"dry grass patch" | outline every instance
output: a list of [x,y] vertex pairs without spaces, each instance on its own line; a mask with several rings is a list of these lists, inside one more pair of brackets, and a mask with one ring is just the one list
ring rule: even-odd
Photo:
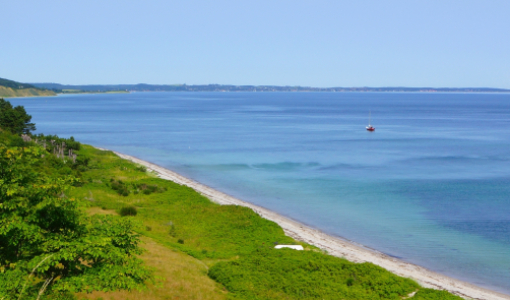
[[89,294],[79,294],[78,299],[84,299],[125,300],[129,299],[134,300],[179,299],[212,299],[226,299],[227,294],[220,285],[208,277],[207,272],[207,268],[204,263],[190,256],[183,253],[171,250],[159,244],[148,238],[144,237],[144,248],[148,251],[141,256],[147,265],[153,268],[158,279],[157,285],[149,285],[147,290],[139,291],[94,292]]
[[118,213],[116,211],[112,210],[107,210],[97,207],[91,207],[86,210],[86,213],[91,216],[96,214],[100,215],[118,215]]

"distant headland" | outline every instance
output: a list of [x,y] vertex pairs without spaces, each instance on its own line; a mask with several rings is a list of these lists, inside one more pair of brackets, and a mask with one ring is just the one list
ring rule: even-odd
[[0,97],[6,97],[4,98],[13,97],[20,97],[43,96],[51,96],[56,95],[55,91],[43,88],[41,88],[28,84],[18,82],[6,79],[0,78]]

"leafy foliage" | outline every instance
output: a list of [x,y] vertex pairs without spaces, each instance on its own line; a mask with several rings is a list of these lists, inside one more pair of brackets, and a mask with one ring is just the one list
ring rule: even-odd
[[[110,178],[110,187],[114,190],[120,195],[124,196],[128,196],[132,191],[135,195],[141,192],[145,195],[149,195],[156,192],[161,193],[167,190],[165,187],[160,187],[157,185],[153,185],[145,183],[126,183],[119,179]],[[140,167],[136,167],[135,170],[140,170]]]
[[[139,227],[133,220],[110,216],[95,216],[89,217],[83,214],[78,201],[68,195],[77,179],[71,175],[57,176],[43,172],[47,163],[51,158],[44,149],[34,144],[26,148],[8,148],[4,143],[0,148],[0,299],[18,299],[41,293],[62,297],[80,291],[130,289],[141,287],[144,282],[151,279],[151,272],[145,268],[137,257],[142,251],[139,245],[139,236],[134,231]],[[4,139],[13,138],[3,134]]]
[[70,138],[62,138],[56,135],[50,135],[38,134],[33,137],[39,141],[46,141],[46,149],[51,152],[52,152],[55,144],[60,144],[64,143],[65,144],[67,149],[77,150],[76,151],[80,150],[81,144],[80,142],[76,141],[72,135]]
[[167,188],[165,187],[160,187],[157,185],[156,184],[152,185],[143,183],[139,183],[134,185],[135,189],[135,194],[141,191],[143,194],[148,195],[152,194],[153,193],[161,193],[167,191]]
[[136,169],[137,170],[141,172],[147,172],[147,168],[145,166],[139,165],[141,166],[137,166]]
[[238,260],[218,263],[210,269],[209,273],[211,277],[223,284],[231,291],[247,299],[388,299],[399,299],[419,288],[418,284],[411,280],[397,276],[377,266],[367,263],[359,264],[313,251],[299,251],[288,249],[279,250],[268,248],[262,248],[248,256],[244,256]]
[[24,134],[28,134],[32,131],[36,130],[35,124],[31,123],[31,115],[27,114],[23,106],[19,106],[13,107],[10,102],[0,98],[0,127],[13,133],[19,135]]
[[136,207],[132,206],[127,206],[122,208],[121,207],[120,214],[122,216],[135,216],[137,215],[137,211]]
[[124,196],[128,196],[130,192],[128,188],[124,183],[122,180],[116,180],[112,178],[111,181],[111,188],[116,191],[117,191],[118,194]]

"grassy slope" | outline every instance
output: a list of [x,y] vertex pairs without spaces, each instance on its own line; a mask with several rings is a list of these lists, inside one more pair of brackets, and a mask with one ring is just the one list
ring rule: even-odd
[[[208,268],[203,262],[183,253],[179,251],[172,250],[156,242],[152,239],[144,236],[142,240],[146,252],[141,256],[146,264],[153,269],[158,280],[156,285],[150,285],[148,289],[139,291],[119,291],[106,293],[98,291],[89,294],[83,293],[79,294],[77,298],[86,299],[99,299],[122,300],[126,299],[137,300],[147,300],[168,299],[168,297],[183,299],[193,299],[220,300],[225,298],[226,292],[222,287],[211,279],[207,277]],[[118,214],[112,210],[106,210],[96,207],[92,207],[86,210],[88,214]]]
[[57,94],[52,91],[33,88],[15,89],[9,87],[1,86],[0,87],[0,97],[6,97],[4,98],[15,97],[22,97],[43,96],[53,96]]
[[137,291],[98,292],[94,292],[89,294],[79,294],[77,298],[84,299],[99,299],[122,300],[126,299],[137,300],[178,299],[193,299],[216,300],[225,299],[226,293],[219,284],[215,282],[207,276],[207,267],[200,261],[181,252],[170,249],[148,238],[143,238],[144,243],[144,247],[147,251],[142,257],[146,264],[154,269],[155,274],[158,278],[158,284],[149,286],[147,290]]
[[0,97],[20,97],[43,96],[48,96],[57,95],[52,91],[38,88],[32,85],[18,82],[2,78],[0,78]]
[[[78,155],[91,157],[88,168],[82,168],[81,174],[84,184],[73,191],[73,196],[88,203],[89,211],[100,213],[119,210],[126,205],[134,205],[139,210],[136,218],[143,222],[147,253],[143,257],[147,263],[155,268],[162,281],[159,286],[150,286],[146,292],[95,293],[79,297],[91,299],[205,299],[320,299],[401,299],[412,292],[419,291],[412,299],[462,299],[447,293],[421,288],[413,281],[399,277],[381,268],[368,263],[354,264],[343,259],[325,255],[319,250],[306,244],[297,242],[286,236],[278,225],[262,218],[247,208],[235,206],[221,206],[213,203],[190,188],[156,178],[152,175],[141,171],[133,164],[117,157],[110,152],[100,151],[88,146],[83,146]],[[160,191],[147,195],[141,193],[122,196],[112,189],[111,178],[122,181],[128,189],[134,190],[142,184],[157,186]],[[274,243],[291,243],[304,245],[308,251],[273,250]]]

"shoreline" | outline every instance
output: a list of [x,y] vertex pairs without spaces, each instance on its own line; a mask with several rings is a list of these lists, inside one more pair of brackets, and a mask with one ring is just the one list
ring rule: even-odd
[[427,269],[385,254],[344,239],[327,234],[267,209],[245,201],[235,198],[217,190],[162,167],[135,157],[100,147],[94,147],[101,150],[111,151],[122,158],[144,166],[149,170],[155,172],[160,178],[172,181],[192,188],[212,201],[221,205],[241,205],[251,209],[262,217],[278,224],[284,230],[285,234],[297,240],[305,242],[326,251],[330,255],[341,257],[356,263],[369,262],[377,265],[399,276],[411,278],[424,287],[445,290],[453,294],[470,299],[501,300],[505,299],[510,300],[510,295],[503,294],[434,272]]

